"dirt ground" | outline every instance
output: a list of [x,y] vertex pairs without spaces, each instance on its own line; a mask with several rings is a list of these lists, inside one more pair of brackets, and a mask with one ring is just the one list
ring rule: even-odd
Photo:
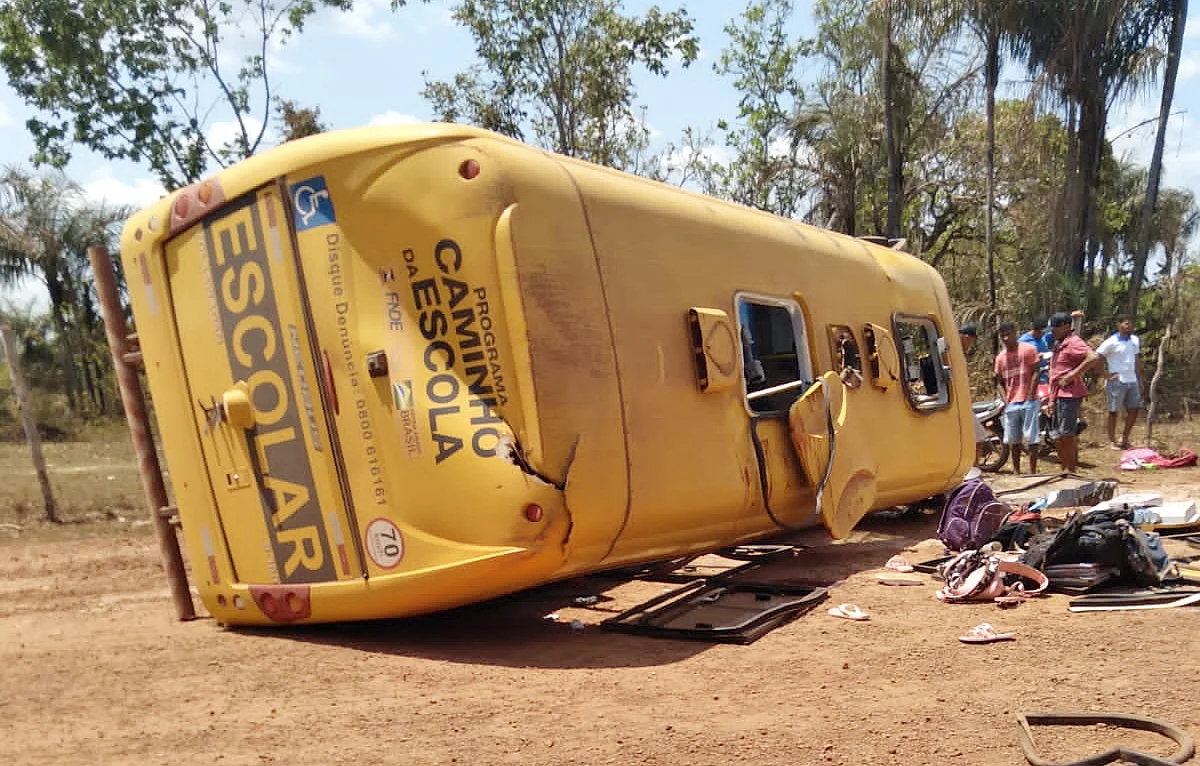
[[[843,544],[809,535],[811,547],[772,568],[778,576],[830,583],[829,601],[745,647],[621,635],[595,627],[599,621],[673,585],[584,578],[441,615],[412,620],[272,631],[227,631],[206,618],[184,623],[174,620],[153,538],[145,525],[60,542],[13,539],[0,543],[0,764],[523,764],[848,764],[1024,764],[1017,742],[1017,712],[1106,711],[1156,716],[1200,735],[1200,608],[1072,615],[1063,595],[1041,598],[1004,612],[989,604],[943,605],[933,597],[936,584],[893,588],[874,581],[880,565],[896,552],[920,562],[942,553],[933,536],[937,517],[899,518],[873,515]],[[1070,761],[1120,742],[1167,755],[1172,746],[1155,735],[1099,727],[1039,729],[1037,741],[1044,757]],[[1200,468],[1120,475],[1123,490],[1159,489],[1170,499],[1200,498]],[[1017,634],[1015,642],[964,645],[955,638],[984,620]],[[835,619],[825,609],[851,601],[872,614],[866,623]],[[1114,475],[1114,453],[1092,449],[1092,476]],[[582,594],[611,597],[590,608],[572,604]],[[1175,556],[1200,555],[1200,549],[1174,543]],[[1001,474],[996,486],[1012,487],[1019,479]]]

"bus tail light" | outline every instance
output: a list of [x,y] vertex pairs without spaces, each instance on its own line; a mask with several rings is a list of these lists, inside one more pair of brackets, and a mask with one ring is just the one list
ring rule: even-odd
[[311,606],[310,585],[249,585],[251,596],[261,611],[274,622],[283,623],[294,622],[311,616]]
[[459,173],[461,177],[467,180],[471,180],[477,177],[481,170],[479,162],[474,159],[467,159],[460,164],[459,169]]
[[225,203],[225,196],[219,180],[212,178],[181,188],[175,195],[168,218],[168,233],[173,234],[178,233]]

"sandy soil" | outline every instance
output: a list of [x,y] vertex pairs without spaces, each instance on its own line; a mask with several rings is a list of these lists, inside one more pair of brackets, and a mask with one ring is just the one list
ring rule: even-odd
[[[772,568],[777,576],[832,584],[828,602],[746,647],[617,635],[595,624],[669,586],[646,581],[578,580],[426,619],[290,630],[231,631],[207,619],[175,622],[152,538],[143,527],[120,535],[55,543],[14,541],[0,545],[0,764],[523,764],[849,764],[1023,764],[1014,716],[1021,711],[1110,711],[1162,717],[1200,736],[1200,608],[1071,615],[1065,596],[1044,597],[1004,612],[989,604],[943,605],[933,597],[934,585],[889,588],[874,581],[879,566],[897,551],[918,562],[940,555],[933,516],[903,519],[876,515],[842,545],[812,536],[813,546]],[[1039,729],[1038,744],[1049,759],[1077,759],[1119,742],[1167,755],[1172,747],[1154,735],[1091,727]],[[1200,498],[1200,468],[1121,476],[1129,489],[1162,488],[1170,498]],[[968,647],[955,638],[983,620],[1018,634],[1013,642]],[[835,619],[825,608],[852,601],[872,614],[867,623]],[[573,606],[573,598],[593,594],[610,597],[589,608]],[[1175,555],[1200,554],[1177,543]]]

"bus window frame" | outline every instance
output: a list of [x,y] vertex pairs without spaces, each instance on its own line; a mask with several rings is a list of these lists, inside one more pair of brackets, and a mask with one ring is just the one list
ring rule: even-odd
[[[736,318],[739,356],[741,371],[742,403],[748,414],[754,418],[787,417],[788,408],[760,411],[755,409],[751,400],[747,398],[751,392],[745,373],[746,367],[746,349],[743,336],[744,327],[742,309],[744,302],[766,307],[781,308],[787,311],[791,321],[792,341],[800,377],[794,380],[801,380],[810,385],[815,380],[812,354],[809,346],[808,323],[803,309],[797,301],[791,298],[781,298],[748,291],[740,291],[734,294],[734,314]],[[793,402],[803,394],[807,386],[794,388]],[[770,383],[770,385],[782,385],[793,381],[781,380]],[[770,386],[762,386],[756,391]]]
[[[892,316],[892,331],[900,361],[901,381],[906,400],[911,408],[919,414],[929,414],[947,409],[953,405],[952,377],[946,349],[946,341],[937,317],[931,314],[912,314],[896,312]],[[930,357],[935,360],[934,371],[939,383],[939,393],[936,401],[918,402],[917,395],[912,389],[908,371],[909,360],[903,342],[903,335],[900,328],[901,323],[923,325],[926,329],[926,342],[930,349]],[[933,334],[932,338],[928,331],[931,327]]]

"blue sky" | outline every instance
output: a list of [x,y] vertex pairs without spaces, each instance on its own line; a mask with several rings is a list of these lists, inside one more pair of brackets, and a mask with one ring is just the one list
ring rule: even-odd
[[[474,61],[471,39],[450,17],[451,0],[437,0],[391,12],[388,0],[358,0],[352,13],[323,11],[309,21],[304,32],[275,54],[271,66],[276,92],[303,105],[320,106],[322,119],[334,129],[374,123],[430,118],[429,108],[420,95],[425,70],[433,79],[446,79]],[[703,56],[688,69],[675,69],[666,79],[638,76],[638,100],[658,142],[677,140],[685,126],[711,131],[717,119],[736,116],[736,96],[730,84],[713,72],[713,62],[727,42],[722,28],[744,7],[740,0],[694,0],[686,5],[695,22]],[[1188,29],[1165,156],[1165,185],[1189,187],[1200,198],[1200,4],[1192,3]],[[163,191],[147,169],[127,163],[114,163],[81,149],[67,168],[68,175],[83,184],[90,195],[113,203],[139,205],[153,200]],[[1151,87],[1138,97],[1113,109],[1109,131],[1118,152],[1148,164],[1154,135],[1153,124],[1132,131],[1130,127],[1157,114],[1158,91]],[[31,114],[5,82],[0,85],[0,165],[26,164],[33,148],[23,123]],[[811,34],[811,4],[797,0],[797,34]],[[644,0],[625,0],[625,11],[638,14],[654,3]],[[214,115],[213,134],[222,134],[221,115]],[[1009,82],[1011,93],[1022,86]],[[660,7],[675,7],[664,0]]]

